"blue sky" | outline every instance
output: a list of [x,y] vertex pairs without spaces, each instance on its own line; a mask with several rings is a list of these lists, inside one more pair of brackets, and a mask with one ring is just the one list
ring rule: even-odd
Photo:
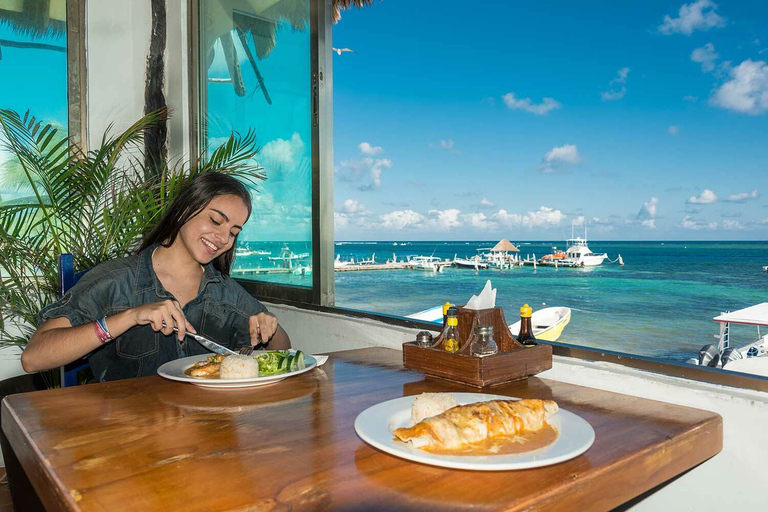
[[570,233],[570,226],[588,221],[591,239],[765,239],[768,229],[768,2],[647,1],[628,8],[624,2],[487,2],[482,9],[467,10],[467,1],[430,2],[385,0],[360,11],[345,11],[333,34],[334,47],[355,50],[334,56],[334,126],[336,239],[559,239]]

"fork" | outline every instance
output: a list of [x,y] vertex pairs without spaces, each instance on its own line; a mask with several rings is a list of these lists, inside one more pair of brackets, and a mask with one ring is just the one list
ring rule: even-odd
[[255,346],[243,347],[238,350],[239,355],[247,355],[245,356],[252,355],[255,349],[256,350],[260,348],[264,348],[267,346],[266,345],[260,342]]

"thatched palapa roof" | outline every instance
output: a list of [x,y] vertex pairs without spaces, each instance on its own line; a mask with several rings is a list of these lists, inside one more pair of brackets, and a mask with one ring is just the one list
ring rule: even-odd
[[493,247],[492,252],[519,252],[519,249],[515,246],[507,239],[503,239]]

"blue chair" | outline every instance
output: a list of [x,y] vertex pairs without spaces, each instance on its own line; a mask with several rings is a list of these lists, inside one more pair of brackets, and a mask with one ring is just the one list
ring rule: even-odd
[[[88,271],[86,270],[75,273],[74,268],[74,262],[72,253],[64,253],[59,255],[58,267],[59,281],[59,293],[61,297],[71,288],[75,285],[80,278]],[[87,360],[83,359],[79,359],[61,367],[61,387],[68,387],[78,385],[77,379],[78,373],[89,366]]]

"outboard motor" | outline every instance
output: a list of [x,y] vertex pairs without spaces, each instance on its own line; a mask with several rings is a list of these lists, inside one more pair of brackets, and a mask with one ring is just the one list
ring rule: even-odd
[[713,366],[711,363],[717,355],[717,360],[714,365],[715,367],[720,358],[718,349],[714,345],[710,344],[702,347],[699,352],[698,364],[701,366]]
[[722,363],[722,367],[725,367],[728,362],[732,361],[744,358],[743,357],[742,353],[738,352],[733,348],[727,348],[723,353],[721,359]]

